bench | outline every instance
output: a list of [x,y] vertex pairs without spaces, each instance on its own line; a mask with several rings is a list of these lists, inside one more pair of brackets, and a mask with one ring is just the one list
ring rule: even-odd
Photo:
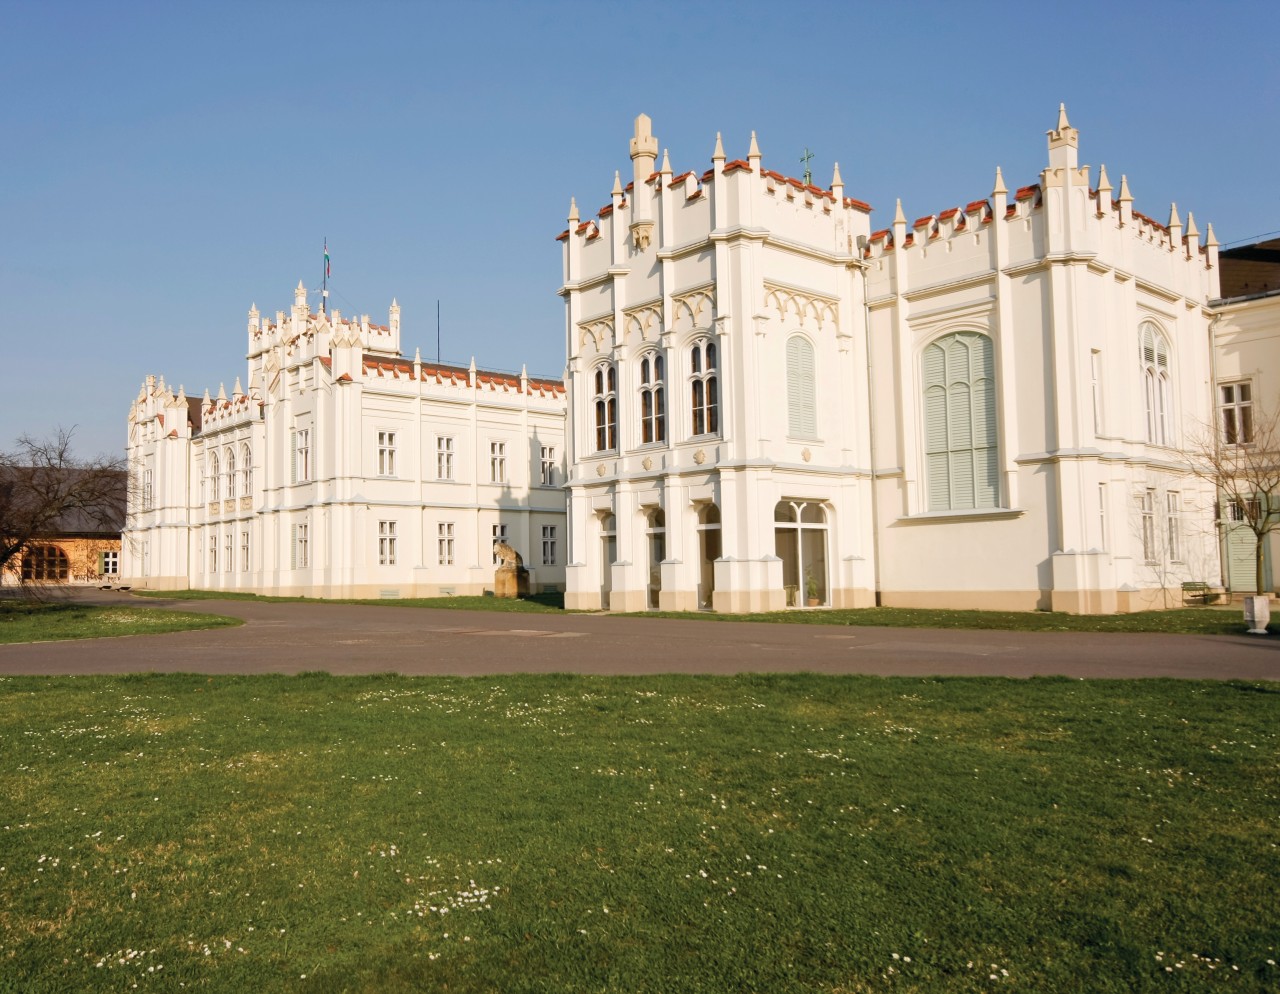
[[1181,584],[1183,600],[1184,605],[1195,603],[1206,605],[1212,602],[1216,597],[1206,582],[1200,581],[1186,581]]

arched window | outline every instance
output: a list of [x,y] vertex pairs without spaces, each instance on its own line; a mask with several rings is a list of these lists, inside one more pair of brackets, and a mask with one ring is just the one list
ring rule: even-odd
[[715,434],[719,433],[718,402],[718,358],[716,344],[709,340],[701,340],[692,346],[690,352],[692,435]]
[[218,501],[221,490],[220,468],[217,452],[212,452],[209,457],[209,466],[208,476],[210,483],[208,494],[209,501]]
[[247,443],[242,446],[241,455],[241,465],[242,483],[241,492],[243,496],[251,496],[252,492],[252,457],[249,445]]
[[783,499],[775,507],[775,553],[782,562],[782,571],[786,606],[791,607],[806,606],[815,607],[828,603],[827,536],[826,514],[822,503],[814,501],[796,501]]
[[1146,439],[1149,443],[1161,445],[1170,444],[1171,436],[1169,428],[1169,353],[1167,341],[1154,323],[1145,321],[1141,327],[1141,348],[1146,417]]
[[930,344],[922,354],[928,511],[996,507],[999,495],[993,343],[989,337],[967,331],[946,336]]
[[69,577],[69,559],[63,550],[56,546],[35,546],[29,548],[22,558],[22,581],[66,581]]
[[666,441],[665,426],[665,364],[663,356],[658,353],[649,353],[642,358],[640,366],[640,382],[641,444],[659,443]]
[[786,357],[788,413],[788,435],[797,438],[816,438],[816,423],[814,349],[809,340],[800,335],[793,335],[787,342]]
[[226,487],[225,496],[229,499],[234,499],[236,495],[236,489],[238,482],[236,471],[236,457],[233,449],[229,447],[225,450],[226,476]]
[[596,367],[593,376],[593,404],[596,438],[595,451],[609,451],[617,449],[617,415],[616,370],[612,363]]

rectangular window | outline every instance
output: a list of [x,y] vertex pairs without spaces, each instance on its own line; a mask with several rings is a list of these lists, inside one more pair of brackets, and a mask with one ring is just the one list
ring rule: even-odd
[[540,481],[543,486],[555,486],[556,459],[554,446],[541,446],[541,468]]
[[438,527],[438,565],[453,565],[455,549],[454,545],[455,539],[454,522],[439,522]]
[[396,476],[396,432],[380,431],[378,435],[378,476]]
[[490,443],[491,483],[506,483],[506,453],[505,442],[494,442]]
[[229,530],[224,536],[223,557],[223,570],[230,573],[233,569],[232,543],[233,541],[232,534]]
[[396,521],[378,521],[378,539],[379,565],[396,565]]
[[[492,541],[495,548],[498,543],[506,543],[508,536],[508,526],[505,524],[496,524],[492,526]],[[496,551],[493,556],[493,564],[498,565],[500,561]]]
[[1251,384],[1247,382],[1220,385],[1220,418],[1223,442],[1228,445],[1243,445],[1253,443],[1254,431],[1251,392]]
[[307,568],[309,564],[309,535],[308,524],[302,523],[293,525],[292,537],[291,568]]
[[1109,546],[1107,503],[1107,484],[1101,482],[1098,486],[1099,542],[1099,551],[1107,551]]
[[247,572],[250,568],[250,533],[247,531],[242,531],[240,548],[241,554],[241,572]]
[[454,438],[447,436],[439,436],[437,440],[437,479],[450,481],[454,479]]
[[1102,433],[1102,405],[1101,382],[1101,352],[1095,349],[1091,351],[1091,379],[1094,431],[1096,436]]
[[211,573],[217,573],[217,558],[218,554],[217,545],[217,538],[216,534],[212,534],[209,539],[208,560],[208,571]]
[[1155,489],[1147,489],[1139,498],[1140,505],[1143,558],[1148,563],[1153,563],[1157,561],[1155,516]]
[[297,429],[292,434],[292,471],[291,478],[293,483],[306,482],[311,479],[311,462],[310,433],[309,429]]
[[1182,557],[1181,542],[1181,506],[1180,493],[1170,490],[1166,495],[1166,519],[1168,560],[1173,561],[1181,561]]
[[117,575],[119,572],[119,551],[108,550],[100,553],[100,561],[99,572],[104,575]]
[[150,469],[145,469],[143,475],[143,496],[142,501],[144,510],[148,510],[152,509],[154,500],[154,492],[153,471]]
[[543,525],[542,528],[542,565],[554,565],[556,561],[556,526]]

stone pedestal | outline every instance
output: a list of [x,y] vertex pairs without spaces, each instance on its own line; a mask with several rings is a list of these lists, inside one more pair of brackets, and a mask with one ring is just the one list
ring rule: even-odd
[[508,599],[523,598],[529,596],[529,571],[522,566],[514,566],[504,565],[495,570],[494,587],[495,597]]
[[1270,617],[1270,597],[1265,595],[1258,596],[1245,596],[1244,601],[1244,618],[1249,634],[1268,635],[1267,627]]

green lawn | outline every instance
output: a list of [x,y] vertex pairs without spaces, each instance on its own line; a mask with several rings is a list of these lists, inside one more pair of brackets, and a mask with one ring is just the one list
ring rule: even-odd
[[[1050,612],[1008,612],[877,608],[821,610],[792,610],[744,615],[703,612],[648,612],[638,616],[721,621],[742,621],[790,624],[1039,631],[1173,633],[1198,634],[1242,634],[1247,632],[1239,606],[1178,608],[1121,615],[1084,616]],[[409,607],[537,613],[557,613],[563,610],[563,594],[545,594],[524,600],[463,596],[410,599],[365,600],[328,600],[324,603],[364,604],[395,607]],[[139,591],[140,596],[181,600],[250,600],[296,602],[316,602],[316,598],[262,596],[251,594],[202,590],[165,591]],[[1280,635],[1280,623],[1269,626],[1271,633]]]
[[209,991],[696,992],[1275,991],[1280,985],[1276,880],[1280,878],[1280,684],[767,676],[645,677],[336,678],[312,673],[298,677],[158,676],[0,679],[0,992],[203,990]]
[[0,600],[0,644],[71,639],[83,639],[204,629],[238,625],[243,623],[237,619],[199,613],[163,610],[131,605],[126,602],[111,606],[94,606],[74,603]]

